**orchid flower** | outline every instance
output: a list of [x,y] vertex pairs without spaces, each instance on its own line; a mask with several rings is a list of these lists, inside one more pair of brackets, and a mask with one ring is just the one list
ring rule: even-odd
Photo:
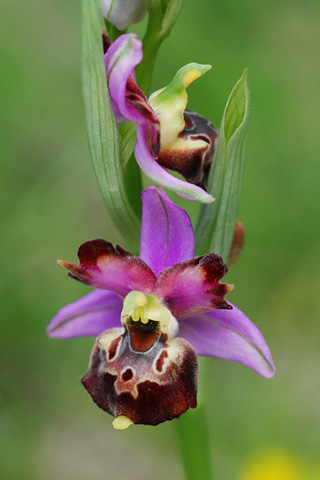
[[[104,36],[105,60],[110,97],[116,119],[119,124],[126,119],[136,123],[137,133],[137,140],[135,148],[135,156],[140,167],[148,177],[158,184],[172,190],[186,198],[199,200],[204,203],[210,203],[215,199],[204,190],[218,136],[217,130],[208,120],[196,113],[186,110],[188,98],[186,88],[195,80],[209,70],[211,66],[192,63],[180,69],[170,84],[166,87],[152,94],[148,101],[145,95],[137,85],[135,80],[134,69],[142,60],[142,42],[137,39],[135,34],[126,34],[121,36],[112,44]],[[184,177],[186,181],[177,178],[170,174],[167,169],[177,172]]]
[[234,286],[218,283],[228,269],[219,256],[213,253],[193,258],[194,246],[193,228],[187,212],[175,205],[161,189],[151,186],[142,193],[143,208],[140,258],[128,253],[119,246],[114,247],[104,240],[92,240],[81,245],[78,252],[79,264],[57,261],[69,270],[69,276],[97,289],[84,297],[61,309],[48,326],[48,333],[50,337],[68,338],[90,335],[97,337],[91,357],[88,371],[81,381],[97,405],[115,417],[114,428],[127,428],[131,423],[155,425],[166,420],[178,417],[190,407],[196,408],[198,364],[197,355],[215,357],[238,362],[250,367],[262,376],[270,378],[274,375],[274,366],[269,349],[260,331],[240,310],[225,301],[224,296]]
[[146,13],[146,10],[143,4],[140,0],[102,0],[102,9],[104,17],[111,23],[116,26],[119,30],[123,30],[129,27],[132,23],[136,23],[142,20]]

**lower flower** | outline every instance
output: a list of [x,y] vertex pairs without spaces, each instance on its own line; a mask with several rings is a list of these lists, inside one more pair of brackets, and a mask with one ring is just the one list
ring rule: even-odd
[[197,354],[227,359],[246,364],[264,377],[274,376],[274,366],[270,352],[261,333],[241,311],[227,303],[224,297],[234,286],[220,283],[228,268],[216,253],[193,258],[194,242],[192,225],[186,212],[172,203],[163,191],[152,186],[143,193],[143,210],[140,258],[103,240],[92,240],[83,244],[78,250],[79,264],[59,261],[61,265],[68,269],[71,277],[97,289],[85,297],[61,309],[48,327],[48,334],[53,337],[68,338],[85,335],[98,335],[91,357],[88,371],[81,381],[97,405],[115,417],[114,428],[127,428],[131,423],[154,425],[178,417],[188,409],[196,407],[198,365]]
[[115,417],[114,426],[118,428],[125,428],[132,423],[156,425],[169,419],[178,417],[190,407],[196,408],[198,362],[196,352],[186,340],[174,337],[178,327],[177,321],[157,297],[132,290],[124,300],[121,318],[124,328],[107,330],[98,336],[92,353],[88,372],[82,379],[83,384],[97,405]]

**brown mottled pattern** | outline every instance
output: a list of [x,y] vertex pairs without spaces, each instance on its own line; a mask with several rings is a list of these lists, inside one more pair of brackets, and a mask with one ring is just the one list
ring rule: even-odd
[[118,337],[111,341],[108,351],[108,356],[109,360],[112,360],[115,356],[117,351],[118,345],[121,339],[121,336]]
[[[93,350],[88,371],[81,381],[98,406],[115,417],[123,414],[137,424],[156,425],[167,420],[178,417],[188,409],[196,407],[198,363],[196,353],[189,343],[183,339],[177,338],[166,344],[160,337],[147,352],[137,352],[133,350],[130,338],[130,333],[127,329],[122,337],[120,352],[114,361],[107,361],[105,352],[97,342]],[[155,365],[159,367],[161,362],[161,372]],[[169,360],[171,352],[173,360]]]
[[163,350],[163,351],[158,359],[157,358],[156,365],[156,370],[160,372],[162,372],[162,371],[164,364],[166,358],[168,358],[168,354],[166,350]]
[[126,369],[124,373],[122,375],[122,380],[124,381],[128,381],[132,379],[134,374],[131,368],[127,368],[129,369]]

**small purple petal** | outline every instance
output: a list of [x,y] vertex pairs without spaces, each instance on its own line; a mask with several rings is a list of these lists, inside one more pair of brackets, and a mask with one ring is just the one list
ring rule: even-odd
[[146,175],[155,182],[166,188],[167,188],[190,200],[198,200],[204,203],[211,203],[214,199],[213,197],[200,187],[179,179],[170,174],[169,172],[158,164],[149,150],[146,139],[148,138],[148,126],[144,124],[137,124],[137,142],[135,148],[135,154],[137,162]]
[[86,242],[79,247],[78,251],[79,265],[61,260],[57,262],[68,270],[71,277],[82,282],[87,285],[100,289],[110,290],[124,298],[131,290],[138,290],[148,294],[153,291],[156,279],[155,275],[147,264],[139,258],[126,251],[120,246],[113,247],[112,244],[102,239],[97,239]]
[[221,257],[215,254],[208,254],[182,263],[177,264],[165,270],[158,276],[155,289],[156,295],[161,298],[166,306],[177,319],[186,318],[214,309],[225,309],[232,308],[223,298],[230,290],[230,285],[219,283],[219,280],[228,272],[228,267],[224,263]]
[[112,292],[101,290],[96,290],[59,310],[57,314],[52,320],[47,328],[47,332],[50,337],[63,338],[71,338],[81,336],[98,336],[103,330],[121,326],[121,322],[120,317],[123,303],[119,296]]
[[146,262],[157,276],[161,271],[174,265],[188,260],[193,258],[194,246],[194,237],[192,224],[187,212],[173,203],[164,191],[158,188],[151,186],[142,193],[143,210],[142,219],[140,258]]
[[215,310],[198,316],[187,318],[180,322],[178,335],[184,338],[191,343],[199,355],[215,357],[241,363],[255,370],[259,375],[269,378],[273,377],[275,372],[275,368],[270,351],[261,332],[249,319],[249,318],[234,305],[232,310]]
[[136,122],[142,122],[143,116],[131,103],[126,100],[127,90],[127,82],[131,76],[130,84],[135,86],[135,93],[140,95],[145,98],[143,92],[138,88],[133,80],[134,67],[140,63],[142,59],[142,42],[136,38],[136,34],[126,34],[120,36],[115,42],[111,44],[105,55],[105,61],[110,95],[113,107],[117,120],[122,120],[127,119]]

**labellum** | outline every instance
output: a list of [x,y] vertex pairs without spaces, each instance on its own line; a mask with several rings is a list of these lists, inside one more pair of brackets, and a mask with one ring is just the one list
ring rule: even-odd
[[169,335],[164,333],[160,322],[146,319],[142,315],[138,320],[131,317],[125,319],[124,328],[116,328],[103,332],[97,339],[91,357],[88,371],[82,379],[83,384],[98,406],[115,417],[113,424],[115,428],[122,429],[126,428],[131,424],[139,424],[156,425],[162,422],[178,417],[187,410],[196,406],[198,364],[196,352],[187,341],[181,338],[168,339]]
[[160,150],[157,159],[158,163],[164,167],[180,173],[187,181],[205,189],[210,168],[218,138],[218,131],[212,123],[202,116],[195,112],[184,110],[185,128],[178,135],[176,143],[173,147]]

